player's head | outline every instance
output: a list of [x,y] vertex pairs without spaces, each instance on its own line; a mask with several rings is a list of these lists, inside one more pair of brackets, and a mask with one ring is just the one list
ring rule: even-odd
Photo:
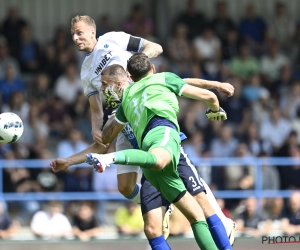
[[135,53],[134,55],[130,57],[127,63],[127,69],[129,73],[132,80],[136,82],[140,80],[148,75],[156,73],[155,72],[155,68],[153,64],[151,64],[149,59],[145,54],[141,53]]
[[97,42],[96,37],[96,25],[94,20],[90,17],[86,15],[78,15],[74,17],[73,17],[71,21],[71,30],[72,38],[78,49],[78,50],[87,52],[87,53],[91,52],[94,48]]
[[129,85],[126,71],[124,69],[121,65],[117,64],[113,64],[106,67],[101,73],[101,80],[102,84],[100,89],[103,91],[109,86],[113,86],[118,88],[115,91],[116,93],[127,87]]

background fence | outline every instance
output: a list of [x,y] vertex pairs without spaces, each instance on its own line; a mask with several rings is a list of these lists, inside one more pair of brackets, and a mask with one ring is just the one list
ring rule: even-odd
[[[216,198],[246,198],[254,195],[258,199],[279,197],[288,198],[293,190],[262,190],[262,167],[263,165],[291,167],[300,163],[300,158],[293,158],[283,157],[277,158],[253,158],[249,159],[237,158],[205,158],[201,160],[204,165],[210,164],[213,167],[225,167],[230,164],[234,163],[243,166],[253,165],[255,168],[255,186],[253,190],[238,191],[228,190],[222,190],[214,191]],[[4,193],[2,182],[0,188],[0,199],[8,201],[18,201],[41,200],[122,200],[125,198],[119,193],[97,192],[39,192],[17,193]],[[46,160],[0,160],[0,180],[3,181],[3,168],[16,168],[20,167],[31,168],[50,168],[49,165],[50,161]],[[85,164],[71,166],[74,167],[90,167]]]

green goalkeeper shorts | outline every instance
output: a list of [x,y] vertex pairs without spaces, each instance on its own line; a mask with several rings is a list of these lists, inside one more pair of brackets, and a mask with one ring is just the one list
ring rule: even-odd
[[180,140],[179,133],[175,129],[168,127],[163,126],[159,126],[150,130],[146,135],[142,143],[142,151],[148,151],[155,148],[163,148],[167,150],[171,155],[171,162],[162,170],[152,170],[143,168],[143,172],[148,181],[162,194],[164,198],[168,200],[171,203],[184,191],[186,190],[184,184],[178,174],[177,167],[179,161],[180,153]]

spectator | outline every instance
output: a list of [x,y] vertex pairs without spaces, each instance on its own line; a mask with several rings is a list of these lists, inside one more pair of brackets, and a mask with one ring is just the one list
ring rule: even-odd
[[51,89],[54,85],[54,83],[61,74],[63,74],[63,68],[60,64],[59,62],[59,58],[54,45],[53,43],[47,43],[45,47],[41,57],[41,70],[44,72],[51,78],[50,85]]
[[269,233],[272,227],[272,223],[270,220],[266,219],[266,216],[261,212],[257,209],[258,204],[257,206],[256,198],[254,197],[248,197],[244,202],[245,206],[245,210],[237,216],[236,222],[237,226],[237,231],[238,231],[247,236],[255,237],[259,237],[263,235],[265,235]]
[[34,103],[39,106],[40,109],[43,109],[45,107],[46,103],[52,96],[52,91],[50,88],[50,79],[48,75],[44,73],[39,73],[36,77],[34,86],[31,86],[30,90],[29,88],[29,101],[32,103]]
[[251,120],[256,123],[260,126],[260,125],[264,119],[265,120],[269,115],[269,111],[271,108],[271,107],[275,105],[275,100],[273,99],[271,99],[270,92],[266,89],[262,89],[260,92],[259,98],[257,102],[252,103],[251,108]]
[[290,235],[300,234],[300,192],[298,191],[294,191],[291,195],[289,199],[289,204],[288,211],[284,214],[282,219],[281,221],[282,227],[282,229],[285,234]]
[[234,156],[241,159],[244,163],[244,164],[237,163],[233,161],[228,164],[225,168],[225,189],[242,190],[246,190],[253,189],[255,181],[254,180],[255,171],[254,166],[247,163],[247,159],[248,160],[252,158],[252,156],[249,151],[247,145],[244,143],[240,143],[237,147],[235,151],[235,155]]
[[172,71],[182,77],[188,77],[189,75],[189,65],[191,58],[190,54],[191,52],[189,43],[187,39],[187,27],[183,24],[177,24],[175,28],[175,33],[174,35],[170,40],[168,44],[168,55],[172,63],[173,68]]
[[260,139],[259,134],[259,128],[257,123],[253,122],[251,122],[247,128],[247,130],[245,138],[245,142],[248,146],[250,151],[253,156],[257,156],[262,152],[272,152],[271,149],[271,144],[267,142],[264,142]]
[[296,140],[299,145],[300,145],[300,105],[297,109],[296,115],[295,119],[292,120],[291,123],[292,121],[291,127],[292,131],[295,131],[296,133],[296,138],[297,136]]
[[6,239],[10,237],[11,235],[15,233],[17,228],[16,225],[14,225],[11,219],[7,214],[4,209],[3,203],[1,201],[0,204],[0,238],[5,240]]
[[70,116],[74,118],[75,126],[80,130],[82,134],[84,139],[87,141],[93,141],[93,140],[91,132],[92,129],[90,119],[89,105],[88,100],[81,90],[80,92],[78,92],[75,100],[74,105],[71,106],[69,112]]
[[139,4],[132,5],[130,17],[124,22],[123,26],[123,30],[128,33],[136,36],[143,37],[144,37],[144,30],[147,29],[153,30],[153,23],[151,19],[145,17],[143,6]]
[[235,90],[235,91],[234,95],[230,98],[225,97],[224,95],[219,98],[224,98],[221,102],[221,106],[225,109],[228,115],[228,120],[235,130],[235,134],[238,136],[242,136],[246,131],[246,129],[248,126],[250,122],[251,117],[249,108],[249,104],[246,99],[242,96],[242,86],[241,82],[239,78],[232,78],[227,80],[234,86]]
[[96,25],[97,29],[96,33],[98,34],[96,36],[98,37],[103,35],[108,32],[115,30],[112,24],[111,23],[111,18],[107,14],[103,14],[98,20],[98,23]]
[[262,151],[259,155],[260,158],[263,158],[267,161],[262,166],[262,189],[265,190],[279,190],[280,188],[280,178],[278,169],[274,166],[270,165],[267,163],[268,162],[267,158],[270,156],[267,153],[263,152]]
[[74,128],[70,130],[69,130],[67,138],[59,143],[57,147],[57,155],[59,158],[63,158],[67,157],[76,153],[78,153],[88,147],[88,145],[87,143],[83,141],[81,132],[78,130]]
[[55,50],[58,56],[64,54],[67,50],[68,52],[71,44],[71,38],[68,33],[66,28],[63,26],[60,25],[56,28],[53,40],[53,44],[55,48]]
[[296,24],[295,32],[294,33],[291,40],[291,47],[289,56],[290,56],[292,63],[297,70],[298,71],[299,71],[300,61],[300,45],[299,47],[300,41],[300,21],[298,20]]
[[14,91],[11,96],[9,100],[8,104],[3,105],[2,111],[5,112],[12,112],[16,114],[21,118],[23,122],[27,122],[29,114],[30,106],[29,104],[25,99],[24,93],[20,91]]
[[280,79],[270,86],[268,86],[269,89],[275,97],[277,99],[281,98],[289,93],[290,87],[291,84],[293,79],[291,69],[291,67],[287,65],[284,65],[280,70]]
[[136,236],[142,233],[144,225],[142,216],[141,211],[138,205],[135,203],[131,201],[126,201],[124,206],[118,208],[115,214],[115,222],[118,229],[118,233],[121,235],[126,236]]
[[32,31],[30,25],[26,25],[22,27],[21,32],[20,48],[19,49],[18,58],[20,62],[22,72],[27,73],[33,73],[38,71],[39,67],[39,61],[40,57],[39,52],[39,47],[37,42],[32,36]]
[[300,106],[300,81],[297,81],[293,82],[289,88],[289,89],[288,93],[284,94],[282,94],[280,101],[280,107],[284,116],[292,121],[296,118],[297,112],[297,110]]
[[230,66],[232,73],[239,77],[243,80],[247,80],[251,75],[258,73],[259,69],[259,64],[257,60],[252,56],[251,56],[248,45],[244,43],[239,46],[239,52],[238,56],[232,58],[230,62]]
[[175,23],[181,23],[185,24],[186,27],[188,27],[188,37],[191,42],[196,36],[197,36],[204,26],[206,21],[202,13],[198,11],[197,10],[197,1],[193,0],[186,0],[186,9],[183,13],[179,14],[178,18],[176,19]]
[[25,90],[25,86],[22,80],[19,77],[18,79],[16,69],[14,65],[15,64],[8,64],[5,69],[5,75],[3,79],[0,79],[0,93],[2,93],[2,101],[4,104],[8,103],[9,99],[10,99],[13,92],[18,91],[23,91]]
[[193,110],[189,109],[190,110],[187,110],[184,117],[180,123],[180,127],[182,132],[186,134],[188,138],[189,137],[192,136],[199,128],[199,126],[197,124],[195,115]]
[[227,63],[233,58],[238,56],[239,36],[239,35],[235,29],[229,29],[227,32],[225,37],[224,38],[222,46],[222,54],[223,60]]
[[227,14],[227,4],[225,1],[221,1],[216,3],[215,18],[212,20],[211,25],[216,33],[216,35],[220,38],[222,42],[226,39],[227,34],[229,30],[233,30],[235,27],[235,26],[232,20]]
[[273,40],[269,46],[268,54],[263,56],[260,63],[261,65],[261,71],[264,77],[265,81],[271,85],[275,82],[279,80],[280,76],[280,71],[283,66],[288,65],[290,64],[289,59],[279,51],[279,47],[277,41]]
[[[16,165],[15,163],[11,163],[12,167],[5,168],[3,172],[3,188],[4,192],[12,192],[21,194],[28,192],[34,192],[41,191],[37,182],[33,179],[29,168],[25,168],[20,164]],[[18,219],[21,224],[25,224],[29,216],[39,208],[39,203],[33,200],[31,201],[14,201],[9,204],[12,207],[16,207],[18,214]],[[14,151],[7,151],[4,156],[4,160],[15,160],[22,157],[17,157],[18,153],[14,148]]]
[[[107,171],[105,175],[101,175],[97,173],[93,173],[92,181],[93,185],[93,191],[97,192],[118,193],[117,170],[115,165],[112,165]],[[109,224],[109,221],[107,221],[107,217],[106,208],[107,201],[105,200],[98,200],[97,203],[97,216],[101,223],[104,224]],[[113,152],[115,152],[110,149],[109,151]]]
[[63,101],[63,100],[57,97],[50,97],[41,111],[41,117],[47,124],[50,130],[49,133],[52,137],[58,137],[63,135],[67,133],[74,125],[69,113],[67,106]]
[[234,138],[232,129],[233,128],[228,125],[224,125],[219,133],[219,137],[212,140],[210,149],[212,157],[231,157],[233,156],[235,151],[238,144],[236,138]]
[[187,141],[184,141],[184,148],[186,153],[189,157],[190,161],[191,159],[195,165],[198,166],[199,163],[200,165],[201,157],[201,152],[205,149],[205,145],[203,135],[200,131],[196,131],[193,135],[194,136],[190,137]]
[[267,201],[265,207],[268,217],[272,222],[272,232],[270,232],[274,235],[281,235],[282,233],[281,225],[281,221],[283,213],[284,207],[284,201],[282,197],[275,197],[277,198],[273,198],[267,199]]
[[193,40],[193,44],[195,48],[197,53],[198,59],[202,64],[205,72],[211,78],[216,78],[217,75],[220,67],[221,53],[221,44],[220,39],[216,36],[210,26],[205,26],[202,31],[200,36],[198,36]]
[[19,65],[17,61],[12,57],[9,54],[8,48],[7,45],[7,41],[5,37],[1,36],[0,37],[0,79],[6,78],[5,77],[5,72],[8,65],[14,65],[14,67],[16,70],[16,75],[19,76]]
[[300,146],[290,145],[289,147],[288,156],[293,158],[294,160],[295,158],[295,163],[291,166],[283,166],[279,168],[280,170],[281,189],[300,189],[300,185],[299,181],[300,175],[300,164],[298,163],[298,159],[300,156]]
[[252,3],[248,5],[246,14],[246,18],[243,18],[240,23],[239,31],[241,36],[251,47],[255,49],[255,51],[259,51],[262,44],[264,40],[265,33],[267,28],[265,21],[260,17],[256,15],[255,8],[255,7]]
[[62,181],[61,174],[54,174],[48,166],[47,163],[49,160],[54,158],[52,152],[48,149],[44,147],[39,149],[35,157],[35,158],[40,159],[45,161],[44,165],[41,165],[41,169],[36,169],[36,171],[32,175],[37,181],[40,186],[41,191],[44,192],[58,192],[63,191],[62,187],[63,185]]
[[220,198],[217,198],[216,200],[218,204],[221,209],[223,214],[228,218],[232,218],[232,216],[230,210],[225,207],[225,203],[224,199]]
[[[82,90],[82,87],[80,78],[77,74],[77,72],[75,64],[71,63],[70,63],[66,66],[65,70],[65,74],[58,78],[58,79],[55,84],[55,88],[54,92],[56,96],[64,100],[65,103],[69,104],[73,104],[76,98],[78,92]],[[67,95],[65,94],[68,93]]]
[[247,101],[251,102],[255,102],[258,101],[261,92],[264,91],[264,87],[262,87],[261,82],[260,76],[257,74],[255,74],[250,77],[250,81],[243,89],[243,95]]
[[70,223],[67,217],[62,213],[63,209],[61,203],[57,201],[51,201],[47,203],[47,204],[45,209],[37,212],[34,214],[30,224],[30,228],[35,236],[40,237],[44,239],[56,239],[64,237],[70,236],[72,232],[72,228]]
[[16,57],[19,50],[20,44],[21,30],[27,23],[26,21],[19,16],[19,11],[15,8],[10,8],[9,10],[8,8],[7,16],[3,22],[2,31],[8,42],[12,56]]
[[102,230],[95,216],[94,215],[94,210],[91,204],[86,202],[81,204],[80,205],[77,213],[73,218],[73,224],[72,222],[74,236],[78,237],[81,241],[89,241],[92,237],[96,237],[100,234]]
[[282,146],[286,137],[287,137],[291,130],[291,125],[290,121],[289,121],[282,116],[278,107],[274,106],[270,111],[270,115],[266,119],[262,121],[260,129],[260,136],[263,140],[263,141],[267,143],[268,142],[270,143],[272,147],[272,151],[275,152]]
[[270,20],[269,28],[274,39],[276,39],[282,49],[287,49],[290,44],[291,39],[295,29],[295,24],[290,18],[289,14],[287,13],[285,4],[281,2],[280,2],[275,5],[275,13],[274,17]]
[[24,128],[26,132],[21,137],[18,142],[26,146],[32,155],[35,155],[46,146],[47,141],[49,132],[49,128],[45,122],[41,119],[40,118],[39,109],[37,105],[33,104],[30,106],[29,117],[29,118],[23,121]]
[[298,133],[294,130],[292,130],[286,138],[284,143],[277,152],[275,156],[282,157],[289,157],[291,152],[291,148],[299,146],[298,145]]

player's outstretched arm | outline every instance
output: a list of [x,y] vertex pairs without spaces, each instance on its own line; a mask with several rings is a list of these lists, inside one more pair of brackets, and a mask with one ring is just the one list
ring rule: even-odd
[[84,150],[67,158],[58,158],[51,162],[50,165],[52,169],[52,171],[56,173],[60,171],[65,170],[71,166],[74,165],[84,163],[86,160],[86,154],[89,153],[94,153],[105,154],[109,147],[108,143],[107,145],[95,143],[93,143],[88,147]]
[[91,114],[92,132],[93,140],[98,143],[101,143],[101,139],[102,133],[100,129],[102,127],[103,123],[103,112],[102,103],[101,99],[100,94],[93,94],[95,95],[91,95],[88,100],[90,105]]
[[212,92],[208,90],[192,86],[188,84],[183,88],[182,96],[189,97],[187,98],[193,99],[200,100],[204,101],[211,110],[216,112],[217,111],[220,109],[219,102],[217,96]]
[[154,58],[161,54],[163,51],[162,46],[156,43],[152,42],[149,41],[145,39],[141,48],[139,52],[143,53],[149,57],[150,58]]
[[216,95],[212,92],[208,90],[192,86],[187,84],[188,85],[185,85],[182,92],[182,96],[184,96],[192,99],[201,100],[205,102],[207,104],[208,108],[206,112],[206,115],[209,120],[216,121],[220,121],[225,120],[227,119],[227,115],[225,111],[221,108],[220,108],[218,99]]
[[202,79],[192,78],[185,78],[184,81],[190,85],[201,88],[206,89],[215,89],[220,93],[228,95],[229,97],[233,95],[234,93],[234,87],[229,83],[224,82],[212,81]]

